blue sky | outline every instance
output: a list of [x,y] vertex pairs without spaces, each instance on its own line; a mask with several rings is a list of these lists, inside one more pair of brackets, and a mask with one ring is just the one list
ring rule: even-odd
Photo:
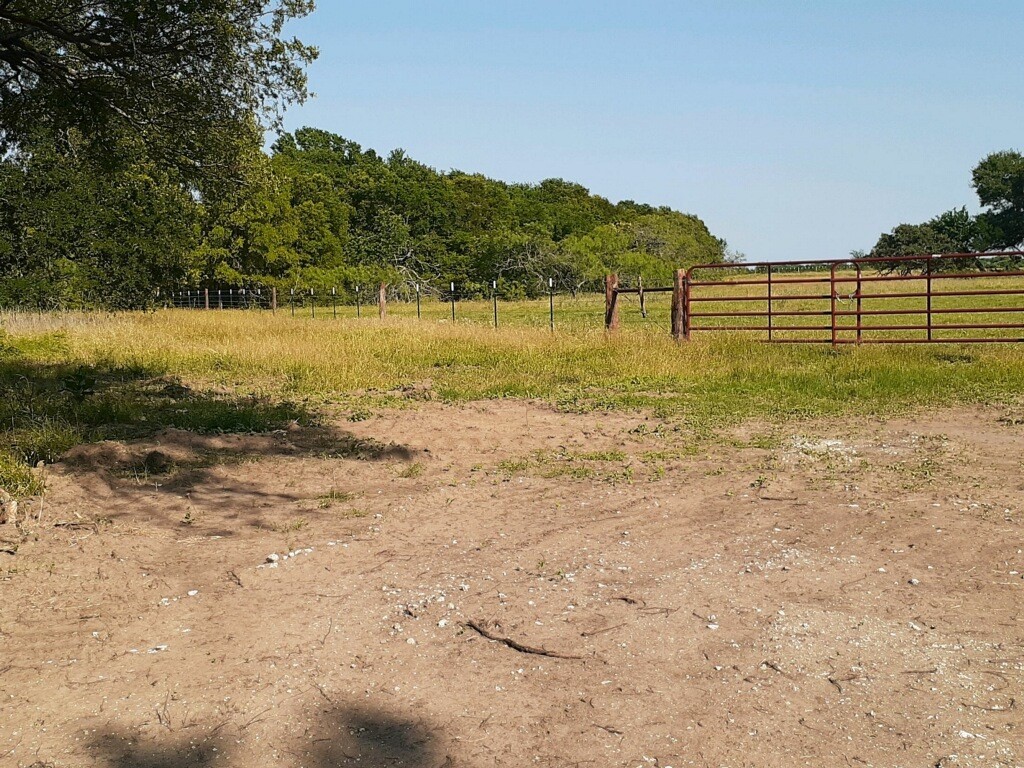
[[902,222],[918,222],[957,205],[976,208],[969,170],[990,151],[1024,148],[1024,2],[774,1],[755,2],[557,1],[483,2],[379,0],[359,3],[319,0],[319,10],[290,30],[322,51],[309,76],[317,98],[287,113],[287,128],[313,124],[385,153],[400,146],[414,158],[442,170],[454,168],[521,183],[557,177],[578,181],[602,196],[667,205],[696,214],[749,260],[835,258],[872,245],[879,234]]

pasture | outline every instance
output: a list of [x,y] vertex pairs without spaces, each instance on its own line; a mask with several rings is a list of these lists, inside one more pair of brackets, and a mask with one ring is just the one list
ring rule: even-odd
[[841,348],[760,344],[739,333],[707,333],[681,344],[669,337],[667,296],[650,295],[646,320],[626,295],[618,333],[602,330],[603,297],[559,298],[552,334],[545,301],[502,304],[496,330],[490,302],[459,302],[455,324],[444,303],[390,304],[387,320],[346,307],[334,313],[170,310],[112,315],[5,315],[0,340],[0,484],[19,497],[16,521],[0,528],[0,636],[4,690],[0,762],[17,766],[210,766],[274,761],[302,766],[519,766],[527,753],[540,765],[830,765],[850,753],[864,763],[1014,765],[1023,757],[1016,692],[1024,682],[1020,632],[1024,348],[1011,344]]

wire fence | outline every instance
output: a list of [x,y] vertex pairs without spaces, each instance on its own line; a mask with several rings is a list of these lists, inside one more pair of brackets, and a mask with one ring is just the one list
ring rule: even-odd
[[251,310],[311,318],[386,317],[390,314],[421,319],[486,321],[497,327],[505,321],[538,326],[544,319],[552,330],[560,321],[575,326],[585,317],[587,325],[599,326],[601,322],[603,293],[557,290],[554,279],[547,281],[547,295],[527,299],[514,290],[510,295],[500,290],[497,281],[492,282],[489,294],[482,294],[477,285],[463,290],[455,282],[449,283],[446,290],[428,292],[419,286],[392,286],[388,285],[321,288],[298,287],[284,290],[273,288],[187,288],[164,293],[157,303],[164,308],[204,311]]

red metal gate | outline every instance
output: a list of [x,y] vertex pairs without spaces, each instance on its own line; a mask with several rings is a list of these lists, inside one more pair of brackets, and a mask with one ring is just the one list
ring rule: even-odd
[[949,254],[880,258],[867,258],[822,262],[766,262],[740,265],[728,264],[699,265],[686,270],[681,281],[681,327],[674,331],[686,340],[707,332],[747,332],[772,343],[886,344],[1024,342],[1024,275],[1024,251],[978,254]]

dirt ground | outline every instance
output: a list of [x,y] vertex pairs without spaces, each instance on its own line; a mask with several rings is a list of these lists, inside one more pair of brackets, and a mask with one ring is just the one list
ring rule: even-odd
[[0,539],[21,540],[16,555],[0,554],[0,765],[21,767],[364,766],[1012,766],[1024,766],[1024,475],[1024,418],[999,408],[960,409],[889,421],[747,426],[713,442],[695,445],[684,426],[634,414],[565,414],[531,402],[491,402],[461,407],[424,402],[409,410],[337,416],[332,426],[261,436],[199,437],[174,431],[144,444],[83,446],[46,471],[50,492],[21,525],[0,527]]

